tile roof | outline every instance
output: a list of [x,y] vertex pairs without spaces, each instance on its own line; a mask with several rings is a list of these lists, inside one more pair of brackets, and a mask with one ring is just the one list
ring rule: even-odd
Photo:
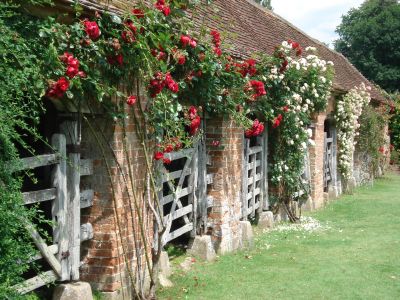
[[227,33],[225,40],[229,46],[227,50],[233,55],[239,58],[248,58],[255,52],[263,52],[268,54],[272,54],[276,46],[281,44],[282,41],[291,39],[300,43],[304,48],[308,46],[316,47],[320,56],[327,61],[333,61],[335,68],[334,89],[338,91],[347,91],[359,85],[363,82],[372,87],[371,94],[372,98],[378,101],[384,101],[385,99],[381,93],[341,54],[329,48],[322,43],[312,38],[305,33],[276,14],[266,9],[250,0],[213,0],[211,5],[204,5],[199,8],[193,13],[192,17],[195,21],[196,26],[204,25],[211,28],[217,28],[222,32]]
[[[333,86],[334,90],[338,92],[345,92],[359,85],[363,82],[372,88],[371,93],[372,98],[378,101],[385,101],[384,96],[341,54],[331,49],[322,43],[311,37],[278,15],[251,0],[212,0],[210,5],[198,5],[193,12],[189,12],[190,16],[193,20],[198,30],[203,25],[210,28],[214,28],[228,34],[224,39],[226,50],[236,57],[244,59],[250,57],[254,53],[262,53],[272,54],[276,46],[281,44],[282,41],[290,39],[299,42],[302,47],[312,46],[317,48],[319,54],[323,59],[332,61],[335,66],[335,76]],[[121,13],[128,8],[133,6],[136,1],[116,0],[80,0],[80,4],[87,8],[101,10],[105,9],[117,13]],[[57,4],[65,9],[74,1],[72,0],[56,0]],[[149,5],[155,1],[149,0],[144,0]]]

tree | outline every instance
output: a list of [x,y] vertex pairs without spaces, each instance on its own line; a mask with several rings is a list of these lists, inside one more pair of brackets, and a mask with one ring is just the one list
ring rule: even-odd
[[335,49],[340,52],[345,56],[370,80],[376,83],[389,92],[398,91],[400,84],[400,3],[396,0],[367,0],[357,9],[353,8],[347,14],[342,17],[342,23],[337,27],[336,31],[339,35],[339,39],[335,41]]
[[254,1],[267,8],[268,9],[272,10],[271,1],[272,0],[254,0]]

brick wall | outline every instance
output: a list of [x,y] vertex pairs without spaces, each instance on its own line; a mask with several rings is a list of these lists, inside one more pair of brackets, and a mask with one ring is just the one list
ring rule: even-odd
[[310,157],[311,181],[311,195],[313,203],[315,209],[321,208],[324,204],[324,196],[323,175],[324,153],[324,124],[326,117],[326,113],[320,113],[314,117],[313,124],[313,138],[315,142],[315,146],[309,148]]
[[[93,207],[82,209],[81,216],[81,223],[90,222],[93,226],[94,238],[82,244],[81,251],[81,256],[83,263],[80,272],[82,280],[90,282],[93,288],[108,293],[112,300],[121,297],[121,288],[129,286],[130,282],[123,252],[127,254],[132,273],[136,276],[137,272],[145,272],[144,242],[139,230],[138,213],[134,206],[135,199],[132,192],[132,183],[129,178],[128,161],[128,154],[134,179],[133,185],[136,196],[136,200],[139,206],[147,235],[147,251],[149,252],[152,239],[152,218],[145,204],[145,158],[135,131],[135,126],[132,118],[128,119],[126,124],[127,142],[127,151],[125,152],[123,144],[123,128],[108,118],[99,116],[95,118],[89,117],[98,137],[101,141],[101,147],[86,123],[82,123],[82,158],[94,159],[94,174],[86,178],[82,177],[81,189],[91,188],[95,191]],[[107,167],[107,163],[111,174],[111,182]],[[103,157],[102,148],[103,146],[106,158]]]
[[[209,218],[213,225],[212,236],[213,241],[218,252],[223,253],[234,251],[241,246],[241,231],[239,222],[241,217],[241,191],[242,165],[243,145],[244,131],[231,120],[216,117],[206,121],[206,136],[207,148],[209,152],[211,163],[207,171],[214,175],[213,183],[208,190],[208,195],[212,196],[214,200],[213,206]],[[210,144],[215,140],[220,141],[220,147],[214,147]]]

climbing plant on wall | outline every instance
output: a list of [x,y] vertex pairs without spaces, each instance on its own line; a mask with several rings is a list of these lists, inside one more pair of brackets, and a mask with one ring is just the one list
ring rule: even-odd
[[353,158],[356,141],[355,139],[359,134],[358,130],[360,127],[359,118],[363,110],[369,103],[371,99],[368,90],[371,89],[363,84],[360,87],[356,87],[348,92],[342,99],[338,99],[335,114],[335,119],[337,123],[337,127],[338,133],[337,132],[339,150],[338,148],[338,166],[341,173],[345,180],[351,179],[353,172]]

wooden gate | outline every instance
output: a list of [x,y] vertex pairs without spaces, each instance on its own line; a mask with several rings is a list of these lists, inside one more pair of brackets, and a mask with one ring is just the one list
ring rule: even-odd
[[164,223],[167,224],[167,229],[164,234],[161,241],[163,246],[169,242],[189,232],[193,238],[196,233],[197,211],[198,204],[197,199],[198,167],[198,146],[177,152],[166,153],[164,157],[171,160],[170,165],[160,165],[161,172],[159,186],[160,186],[159,197],[163,210]]
[[323,170],[324,180],[324,191],[328,191],[329,184],[332,182],[333,178],[333,138],[331,137],[328,138],[326,131],[324,134],[324,166]]
[[249,218],[254,218],[258,212],[260,212],[266,205],[264,201],[266,191],[265,173],[266,174],[266,143],[264,135],[259,137],[251,139],[246,138],[244,144],[243,167],[242,192],[242,217],[245,221]]
[[51,244],[47,243],[37,230],[35,225],[27,221],[25,226],[30,234],[35,245],[39,252],[32,258],[30,262],[44,259],[50,266],[52,270],[43,271],[39,274],[14,287],[22,295],[52,282],[74,280],[79,279],[80,252],[80,242],[93,238],[93,231],[90,223],[80,225],[80,208],[92,206],[93,196],[93,190],[87,190],[80,192],[79,187],[80,176],[91,175],[93,169],[91,160],[81,160],[79,154],[72,152],[67,154],[67,142],[73,143],[74,139],[72,135],[67,138],[62,134],[54,134],[51,140],[51,144],[55,153],[25,158],[21,159],[21,167],[14,171],[30,170],[47,166],[51,166],[51,186],[46,189],[22,193],[25,205],[51,201],[52,231]]

